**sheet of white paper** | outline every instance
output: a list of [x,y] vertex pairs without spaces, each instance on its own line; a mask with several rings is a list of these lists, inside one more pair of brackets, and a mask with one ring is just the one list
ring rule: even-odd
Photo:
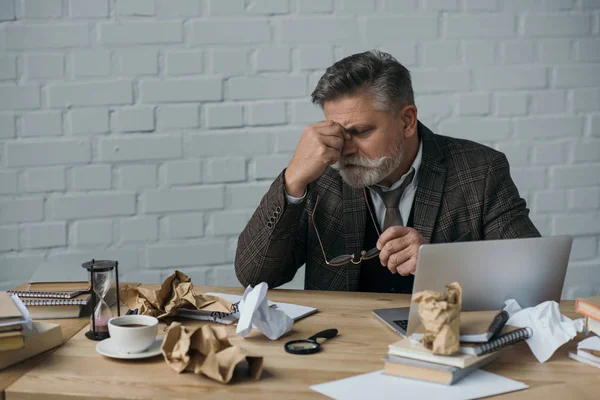
[[600,337],[598,336],[592,336],[590,337],[585,339],[578,343],[577,348],[578,349],[583,349],[600,351]]
[[238,336],[246,337],[250,332],[252,327],[256,327],[267,337],[272,340],[276,340],[286,333],[290,331],[294,321],[282,311],[275,309],[269,307],[266,295],[268,287],[264,281],[252,288],[248,286],[239,303],[239,310],[240,316],[237,327],[236,332]]
[[[275,305],[277,309],[282,311],[291,318],[295,321],[297,321],[302,318],[317,312],[317,308],[310,307],[288,303],[285,303],[268,301],[269,306]],[[229,301],[233,304],[237,303],[241,300],[242,296],[230,294],[215,293],[211,292],[212,293],[205,293],[205,294],[219,297]]]
[[417,399],[441,399],[454,400],[480,398],[525,389],[529,387],[523,383],[481,370],[477,370],[468,376],[451,386],[414,380],[385,374],[381,371],[361,375],[317,385],[311,386],[311,389],[335,399],[344,400],[373,398],[374,394],[378,400]]
[[506,305],[505,310],[511,315],[506,325],[521,327],[528,327],[532,329],[533,333],[532,337],[526,340],[526,342],[532,351],[537,360],[542,363],[548,360],[560,346],[572,339],[583,330],[584,324],[584,319],[579,319],[574,321],[561,314],[558,305],[555,301],[547,301],[532,307],[522,309],[514,299],[510,299],[505,302]]

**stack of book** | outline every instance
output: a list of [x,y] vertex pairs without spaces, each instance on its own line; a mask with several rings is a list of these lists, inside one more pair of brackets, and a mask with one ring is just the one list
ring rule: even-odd
[[0,352],[17,349],[24,347],[24,334],[31,323],[31,320],[26,311],[16,298],[5,292],[0,292]]
[[21,285],[8,292],[18,296],[27,308],[33,320],[34,319],[45,319],[76,318],[82,316],[88,312],[91,307],[91,294],[89,281],[39,281],[31,280],[30,282]]
[[461,312],[460,343],[459,351],[452,355],[446,356],[436,355],[419,343],[425,331],[420,327],[409,337],[389,345],[388,355],[384,359],[384,373],[414,379],[451,385],[457,382],[471,373],[497,359],[500,355],[499,350],[509,345],[525,340],[530,337],[532,332],[529,328],[519,328],[507,326],[508,314],[503,311],[481,311],[477,312]]
[[570,353],[569,356],[578,361],[595,367],[600,368],[600,335],[600,309],[600,296],[586,298],[576,298],[575,311],[585,317],[586,321],[586,330],[593,335],[578,343],[577,353]]

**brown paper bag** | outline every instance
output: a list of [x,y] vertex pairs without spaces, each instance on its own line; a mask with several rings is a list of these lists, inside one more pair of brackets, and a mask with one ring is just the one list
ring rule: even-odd
[[176,270],[177,271],[166,279],[158,290],[152,290],[143,287],[124,285],[120,292],[121,301],[130,309],[138,309],[138,314],[150,315],[160,319],[167,317],[176,315],[179,308],[198,309],[228,313],[232,312],[232,304],[228,301],[218,297],[199,294],[194,292],[191,280],[187,275],[180,271]]
[[427,349],[432,350],[433,354],[444,355],[449,355],[454,353],[459,350],[460,327],[460,315],[462,303],[462,291],[461,287],[456,281],[447,285],[448,293],[440,293],[428,290],[423,291],[413,294],[412,301],[419,303],[419,314],[421,322],[426,331],[424,336],[421,341]]
[[251,356],[247,354],[240,348],[230,344],[225,327],[206,324],[189,330],[177,322],[172,322],[162,344],[161,349],[166,362],[177,372],[190,371],[198,375],[202,374],[212,379],[226,384],[231,380],[235,367],[242,361],[247,360],[249,368],[248,372],[251,379],[261,379],[263,358],[259,356]]

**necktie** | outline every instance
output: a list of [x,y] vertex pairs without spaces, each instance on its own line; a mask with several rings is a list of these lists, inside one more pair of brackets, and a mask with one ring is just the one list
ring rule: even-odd
[[374,186],[371,188],[376,191],[381,198],[386,208],[383,230],[384,231],[391,226],[403,226],[404,224],[399,208],[399,203],[403,193],[408,186],[413,181],[415,171],[413,168],[412,170],[399,187],[393,190],[384,192],[380,187]]

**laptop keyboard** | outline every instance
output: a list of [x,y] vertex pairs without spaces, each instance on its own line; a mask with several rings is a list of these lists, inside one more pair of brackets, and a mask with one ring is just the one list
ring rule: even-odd
[[404,330],[406,331],[407,330],[408,320],[394,320],[393,322],[399,327]]

